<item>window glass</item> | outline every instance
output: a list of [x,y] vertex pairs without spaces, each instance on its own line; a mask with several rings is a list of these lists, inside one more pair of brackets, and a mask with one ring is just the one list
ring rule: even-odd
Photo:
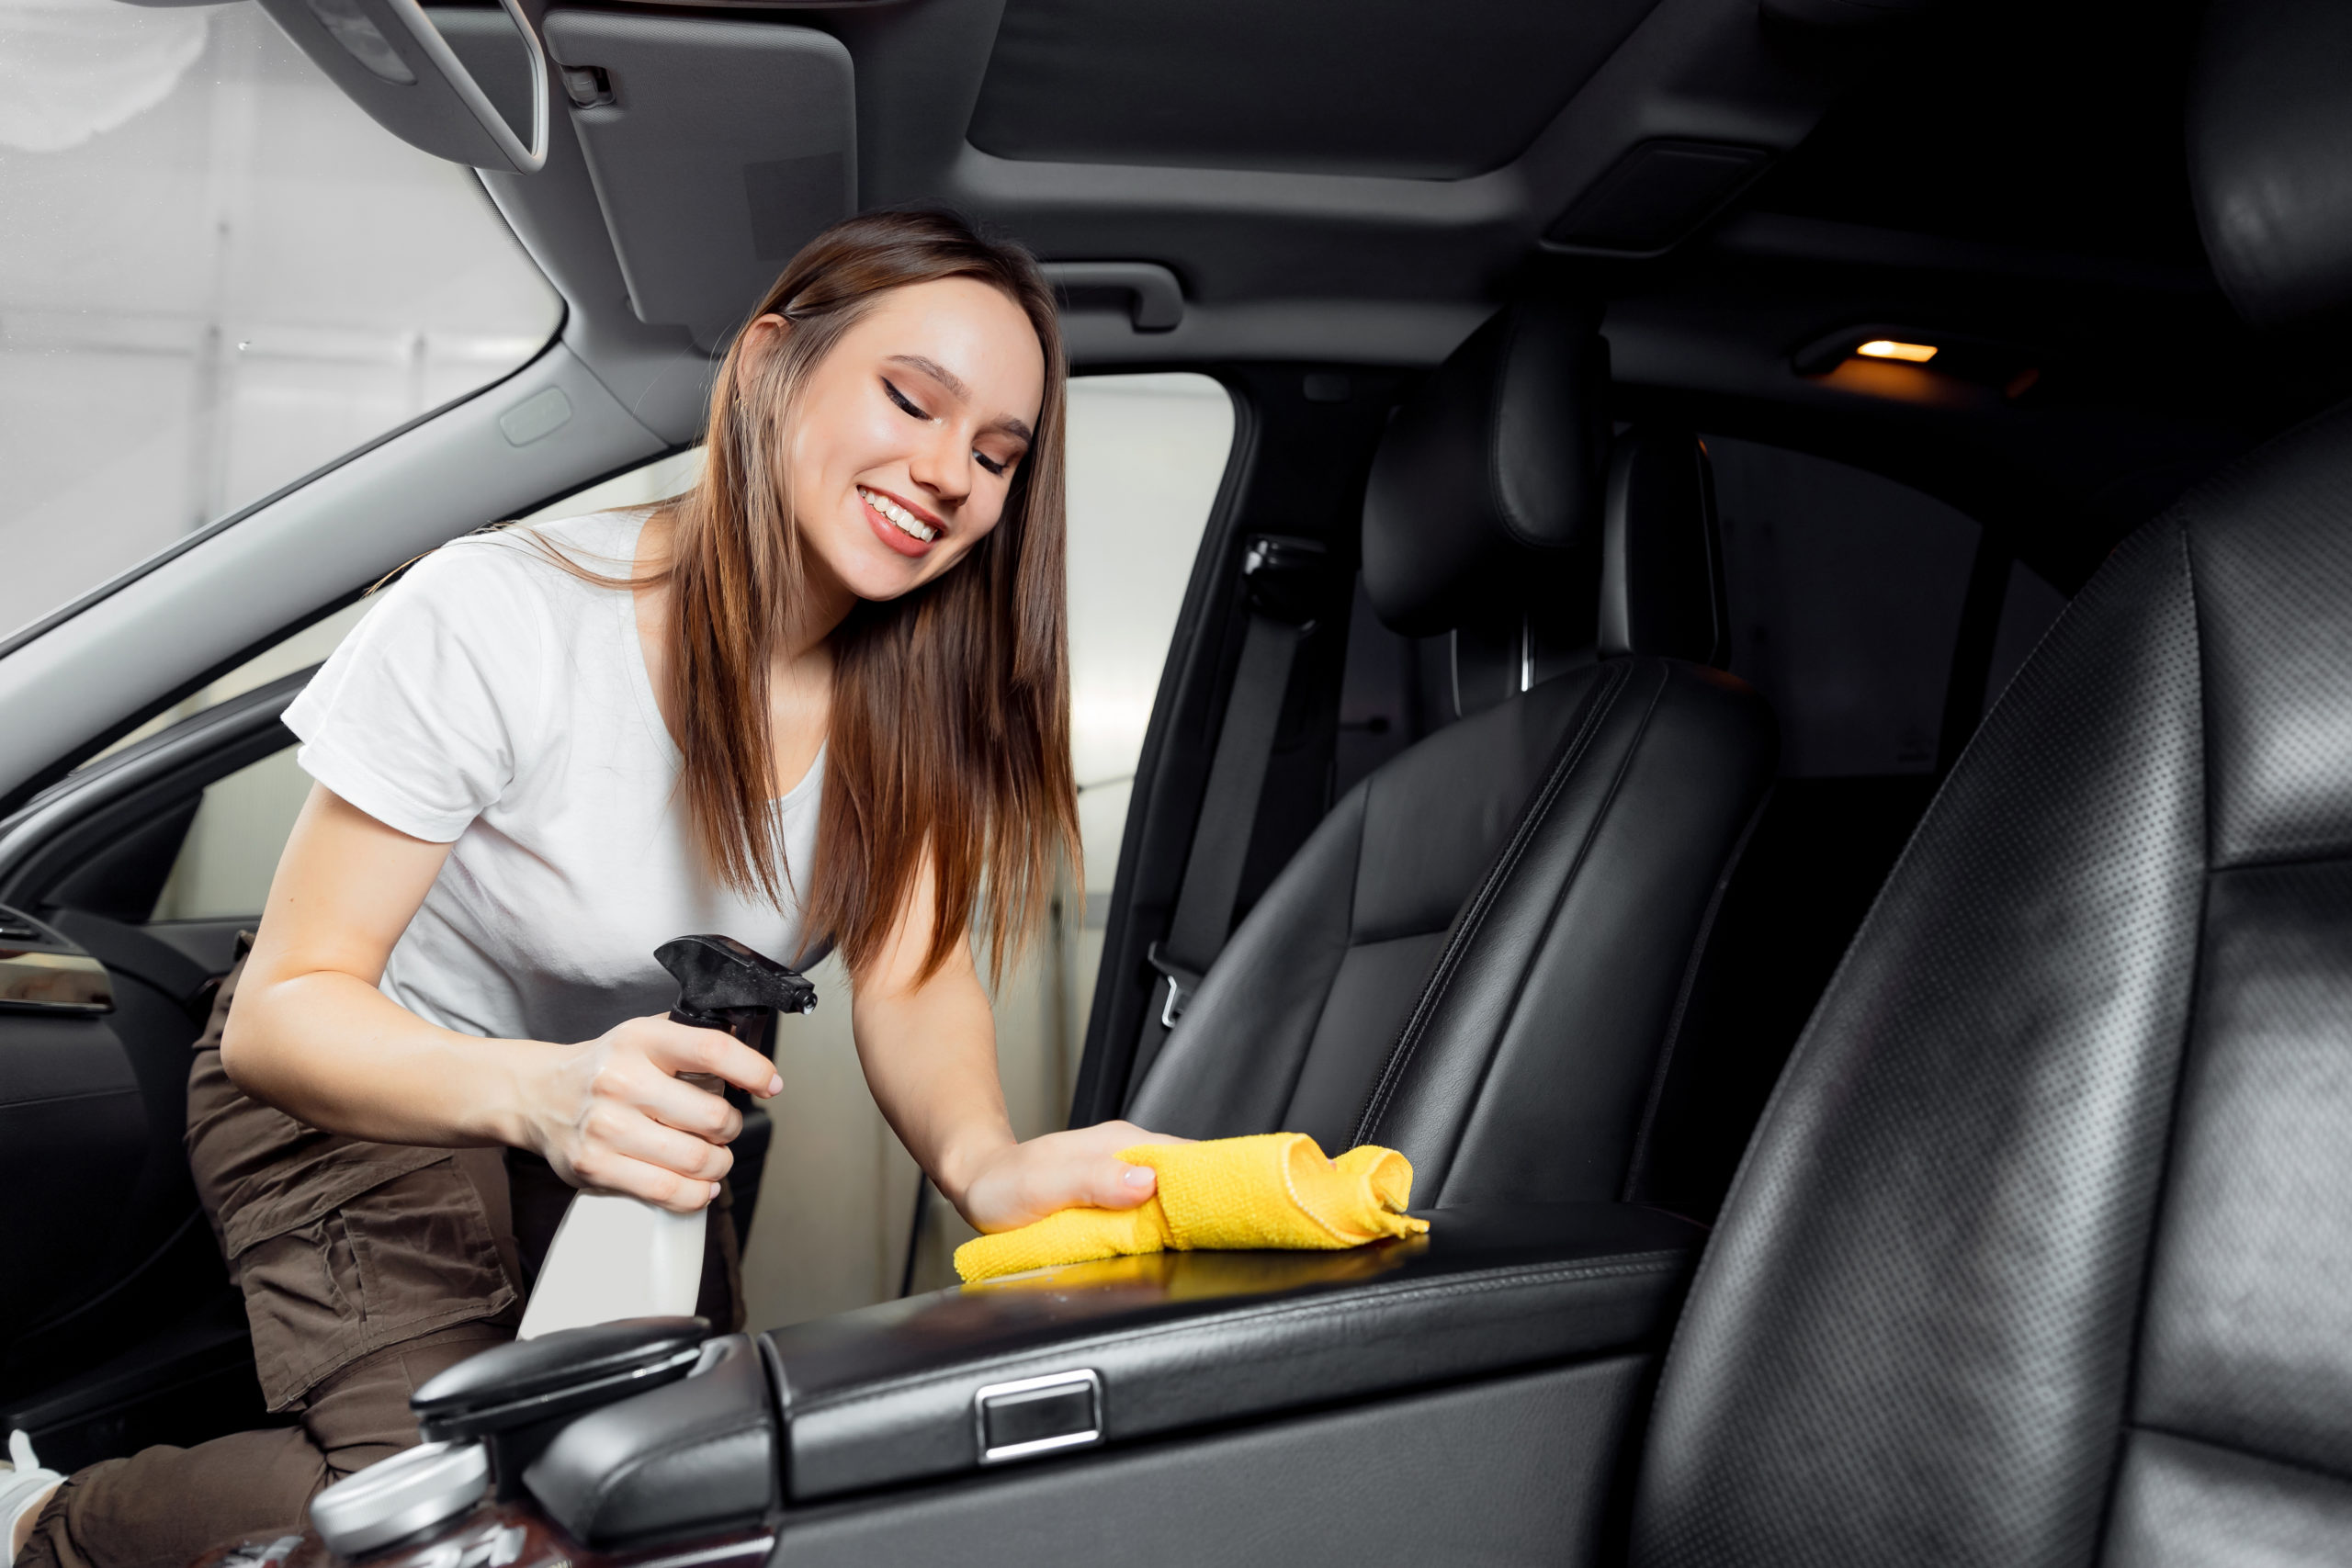
[[1732,670],[1771,699],[1779,717],[1782,774],[1798,777],[1924,773],[1934,771],[1950,668],[1979,532],[1976,522],[1953,508],[1883,477],[1795,451],[1709,434],[1733,630]]
[[0,633],[38,619],[206,523],[235,511],[407,420],[510,373],[544,345],[560,321],[560,301],[491,207],[472,172],[418,152],[376,126],[283,38],[257,6],[147,7],[78,0],[16,0],[0,13],[0,541],[12,568],[0,583]]
[[[310,784],[290,747],[221,778],[208,787],[153,912],[154,920],[214,919],[252,916],[262,907],[277,858]],[[236,695],[324,660],[378,601],[368,595],[278,643],[213,682],[107,749],[110,751]],[[662,500],[690,486],[700,473],[702,450],[694,447],[589,487],[520,519],[530,522]]]

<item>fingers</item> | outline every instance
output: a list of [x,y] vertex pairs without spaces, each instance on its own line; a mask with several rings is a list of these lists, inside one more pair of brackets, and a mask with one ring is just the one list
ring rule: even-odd
[[653,1061],[624,1052],[616,1052],[599,1067],[589,1084],[588,1110],[613,1109],[628,1111],[715,1145],[729,1142],[741,1132],[741,1115],[718,1094],[671,1076]]
[[[733,1156],[730,1149],[689,1133],[677,1130],[627,1106],[601,1104],[591,1107],[582,1123],[579,1145],[571,1161],[576,1174],[590,1184],[604,1187],[628,1179],[629,1164],[652,1167],[672,1175],[707,1184],[718,1180],[731,1169]],[[663,1194],[642,1194],[664,1201]]]
[[677,1213],[694,1213],[714,1201],[719,1190],[718,1182],[684,1176],[660,1166],[608,1154],[599,1156],[583,1156],[568,1173],[575,1183],[588,1190],[636,1198]]
[[647,1026],[644,1046],[648,1058],[672,1075],[693,1073],[712,1075],[760,1099],[768,1099],[782,1091],[782,1080],[770,1061],[724,1031],[676,1024],[664,1018],[636,1021]]
[[1097,1207],[1111,1209],[1131,1209],[1149,1200],[1156,1193],[1156,1173],[1150,1167],[1129,1164],[1115,1158],[1091,1161],[1081,1174],[1084,1195],[1080,1201]]
[[594,1106],[583,1120],[567,1174],[588,1189],[633,1196],[679,1213],[695,1212],[716,1199],[718,1182],[732,1167],[731,1150],[672,1128],[622,1106]]

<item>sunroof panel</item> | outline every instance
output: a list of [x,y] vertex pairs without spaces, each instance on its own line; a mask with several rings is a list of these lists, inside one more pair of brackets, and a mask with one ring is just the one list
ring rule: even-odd
[[1009,0],[968,136],[981,151],[1018,159],[1456,178],[1489,171],[1513,160],[1645,15],[1653,0]]

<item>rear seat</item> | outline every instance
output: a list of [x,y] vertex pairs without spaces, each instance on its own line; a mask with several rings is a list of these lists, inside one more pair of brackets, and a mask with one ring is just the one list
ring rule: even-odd
[[1715,893],[1774,772],[1775,727],[1761,697],[1708,663],[1726,648],[1703,452],[1687,432],[1630,433],[1619,440],[1606,484],[1605,350],[1580,314],[1532,303],[1508,309],[1471,337],[1400,412],[1374,463],[1363,511],[1365,586],[1385,624],[1406,635],[1520,626],[1521,666],[1532,686],[1445,728],[1380,767],[1341,799],[1235,932],[1160,1050],[1139,1066],[1125,1114],[1151,1129],[1196,1137],[1303,1130],[1331,1152],[1364,1141],[1397,1146],[1416,1164],[1418,1208],[1489,1201],[1614,1201],[1627,1189]]

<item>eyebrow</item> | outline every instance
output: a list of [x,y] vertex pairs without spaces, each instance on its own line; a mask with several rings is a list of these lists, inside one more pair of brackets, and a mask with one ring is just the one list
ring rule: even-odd
[[[960,400],[969,401],[970,392],[965,382],[944,367],[927,357],[914,355],[896,355],[888,357],[887,363],[905,366],[929,377]],[[992,422],[987,428],[1006,432],[1025,443],[1034,441],[1034,434],[1027,423],[1008,415]]]

